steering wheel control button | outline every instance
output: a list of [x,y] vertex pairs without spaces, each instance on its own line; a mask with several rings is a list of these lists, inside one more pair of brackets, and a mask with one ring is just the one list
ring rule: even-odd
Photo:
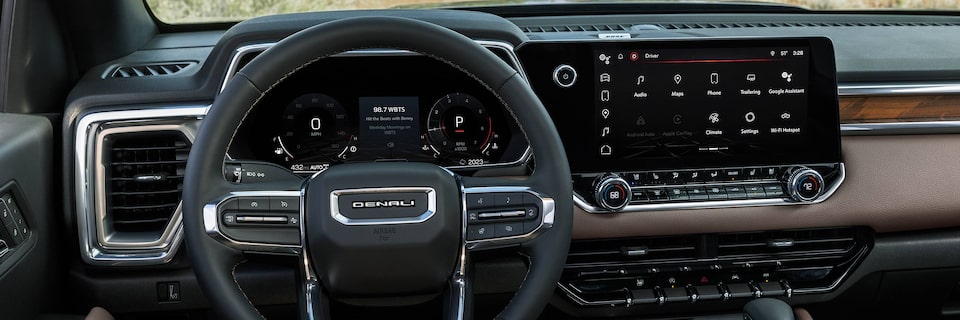
[[539,211],[536,206],[529,206],[524,210],[525,214],[524,217],[528,219],[534,219],[538,217],[539,215]]
[[269,210],[276,212],[298,212],[300,209],[300,201],[299,197],[281,197],[273,196],[269,198]]
[[523,195],[519,193],[496,193],[495,196],[495,206],[500,207],[505,207],[522,205],[524,201],[523,199]]
[[270,210],[269,197],[240,197],[239,202],[239,211],[266,211]]
[[233,226],[237,224],[237,218],[236,214],[232,212],[229,212],[222,215],[222,223],[229,226]]
[[632,197],[632,192],[628,183],[617,175],[609,175],[599,180],[595,187],[595,200],[601,207],[610,211],[619,211],[628,205]]
[[508,223],[499,223],[495,225],[495,237],[506,237],[517,236],[523,234],[523,222],[510,222]]
[[553,79],[555,84],[563,88],[567,88],[572,86],[576,83],[577,77],[577,73],[575,69],[569,65],[563,64],[556,67],[553,72]]
[[792,170],[787,180],[787,187],[789,195],[793,200],[801,202],[813,202],[823,191],[824,180],[818,171],[804,167],[800,167]]
[[496,201],[495,198],[495,194],[491,193],[471,193],[466,195],[467,200],[466,204],[468,208],[474,208],[493,207]]
[[468,226],[467,240],[479,240],[490,239],[495,237],[495,225],[491,224],[485,224],[481,225]]

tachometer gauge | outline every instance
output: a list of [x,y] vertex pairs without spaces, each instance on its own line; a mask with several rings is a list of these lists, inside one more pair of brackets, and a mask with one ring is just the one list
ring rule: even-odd
[[473,96],[461,93],[450,93],[436,101],[429,112],[427,124],[428,136],[431,145],[440,153],[450,152],[463,154],[480,155],[484,153],[489,146],[494,134],[492,128],[492,120],[482,103]]
[[273,153],[283,159],[292,171],[316,171],[325,169],[330,163],[346,160],[352,153],[356,152],[356,135],[350,131],[348,115],[340,103],[327,95],[319,94],[307,94],[299,97],[290,102],[281,115],[281,132],[273,139],[275,143]]

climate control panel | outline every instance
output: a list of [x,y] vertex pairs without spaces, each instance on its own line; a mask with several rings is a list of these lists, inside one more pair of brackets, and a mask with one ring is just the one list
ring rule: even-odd
[[844,179],[843,163],[822,163],[781,166],[730,167],[721,168],[616,172],[574,175],[577,204],[590,213],[606,213],[624,211],[639,211],[761,205],[818,203],[828,198]]

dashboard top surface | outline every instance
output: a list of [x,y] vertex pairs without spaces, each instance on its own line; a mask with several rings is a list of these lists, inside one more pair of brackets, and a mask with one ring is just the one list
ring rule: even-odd
[[[554,40],[596,40],[601,33],[627,34],[636,41],[666,38],[692,40],[719,37],[829,36],[836,48],[837,76],[841,86],[863,83],[894,83],[948,84],[955,79],[960,79],[960,68],[955,65],[951,53],[960,51],[957,43],[941,40],[960,33],[954,25],[960,22],[957,17],[913,16],[909,15],[895,16],[856,14],[749,14],[741,15],[707,14],[520,17],[507,19],[484,13],[439,10],[423,12],[395,11],[387,14],[422,18],[451,28],[477,39],[499,41],[517,47],[531,41]],[[345,12],[341,13],[303,14],[249,20],[225,31],[186,32],[160,35],[142,50],[90,70],[78,83],[67,100],[68,108],[63,121],[71,129],[79,116],[93,112],[126,108],[161,108],[175,106],[201,106],[209,104],[217,95],[230,60],[236,49],[244,45],[275,42],[296,31],[319,22],[360,15],[385,14],[380,12]],[[114,66],[172,60],[198,60],[200,67],[190,72],[170,77],[130,79],[102,79],[101,75]],[[568,25],[616,24],[626,26],[624,30],[571,32],[535,32],[532,27]],[[763,26],[664,28],[669,24],[718,24],[726,21],[760,24],[785,20],[790,23],[777,26]],[[420,112],[427,110],[445,94],[460,92],[449,90],[422,98]],[[264,147],[255,152],[275,152],[275,148]],[[643,25],[655,25],[662,29],[649,29]],[[598,236],[588,231],[579,235]],[[63,130],[67,136],[74,130]],[[283,110],[284,103],[274,109]],[[843,25],[846,20],[854,25]],[[69,154],[71,146],[65,145]],[[906,45],[890,45],[898,42]]]

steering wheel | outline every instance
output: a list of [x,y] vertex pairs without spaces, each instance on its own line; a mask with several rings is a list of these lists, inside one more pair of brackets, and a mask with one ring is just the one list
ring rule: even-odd
[[[258,56],[238,73],[216,99],[204,119],[189,156],[185,176],[183,204],[185,238],[200,286],[215,308],[225,319],[258,319],[262,317],[237,284],[233,271],[246,254],[286,254],[299,256],[298,306],[301,319],[329,319],[329,299],[357,305],[411,305],[444,296],[444,319],[471,319],[473,298],[469,260],[472,252],[493,248],[514,247],[529,260],[528,274],[514,297],[497,318],[506,319],[536,319],[554,291],[568,252],[572,222],[572,194],[569,168],[561,141],[548,113],[522,77],[493,54],[462,34],[427,22],[397,17],[359,17],[324,23],[293,34]],[[439,166],[425,163],[363,163],[335,165],[307,179],[253,183],[233,183],[224,178],[224,157],[240,123],[259,101],[288,76],[318,60],[339,53],[368,48],[388,48],[408,50],[438,59],[470,75],[501,99],[520,126],[531,145],[537,166],[527,179],[463,177]],[[258,205],[266,211],[243,211]],[[258,226],[253,233],[243,225]]]

